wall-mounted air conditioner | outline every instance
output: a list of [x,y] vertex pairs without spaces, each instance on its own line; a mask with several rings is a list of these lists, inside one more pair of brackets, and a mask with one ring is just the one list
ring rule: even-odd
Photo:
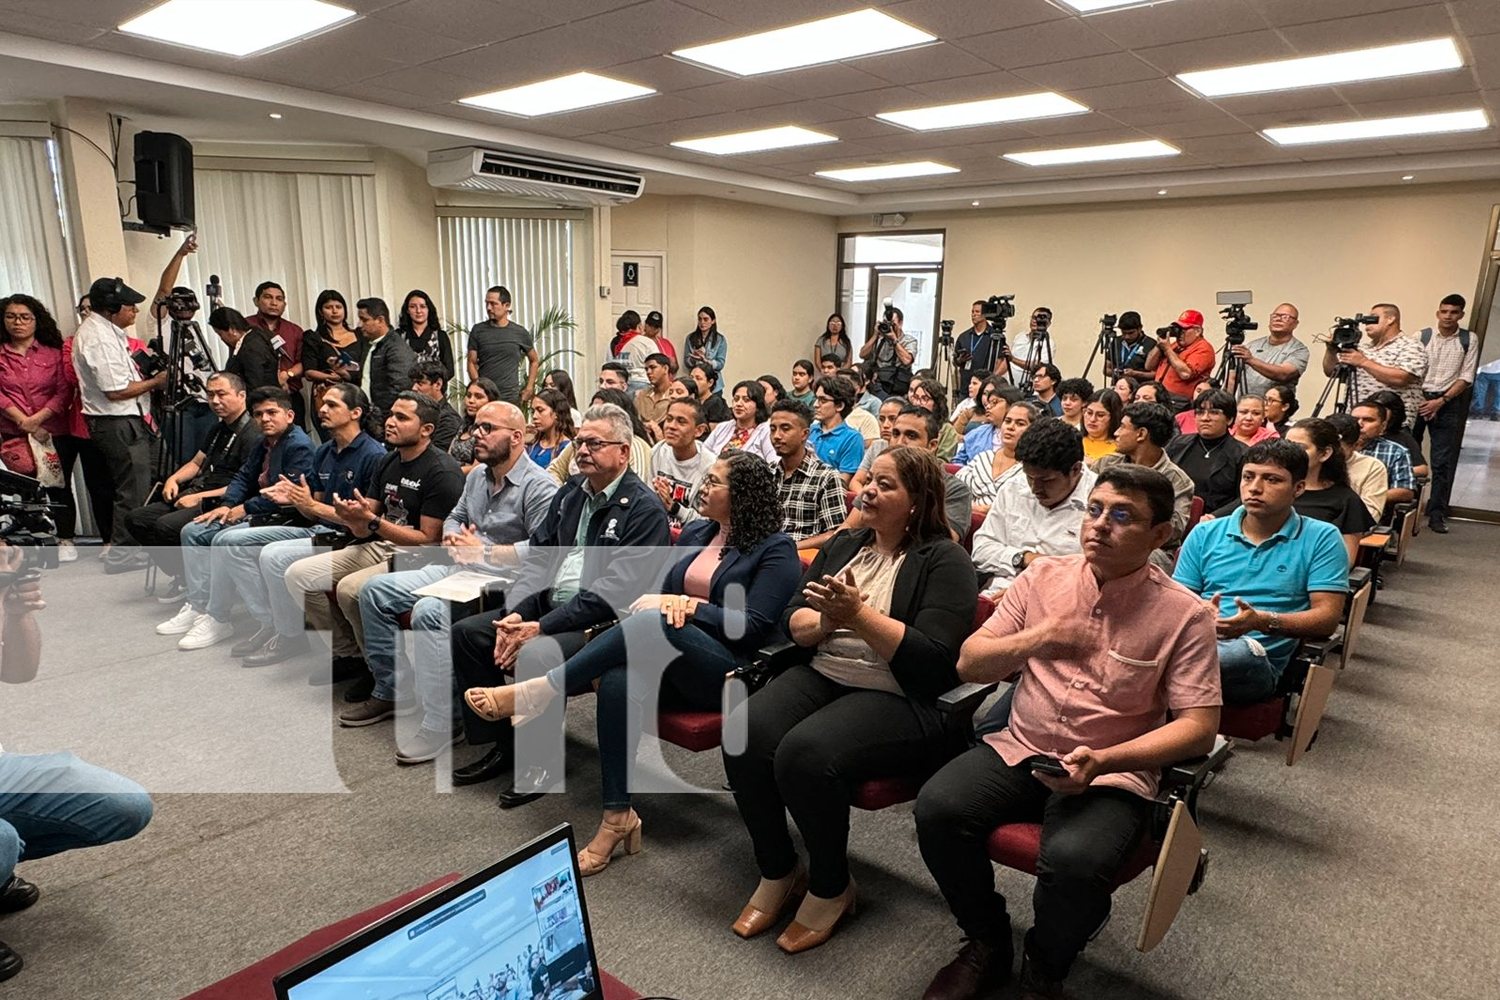
[[436,187],[488,191],[558,203],[595,206],[620,205],[639,198],[643,192],[644,180],[641,176],[618,168],[602,167],[553,158],[473,147],[464,147],[430,152],[428,166],[429,183]]

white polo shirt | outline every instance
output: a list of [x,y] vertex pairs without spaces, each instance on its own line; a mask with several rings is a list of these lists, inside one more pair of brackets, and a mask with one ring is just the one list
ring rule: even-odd
[[83,410],[85,416],[146,416],[149,404],[149,393],[127,400],[111,400],[104,393],[124,390],[133,382],[141,380],[141,375],[129,351],[127,333],[95,311],[79,327],[72,343],[73,361],[79,381]]

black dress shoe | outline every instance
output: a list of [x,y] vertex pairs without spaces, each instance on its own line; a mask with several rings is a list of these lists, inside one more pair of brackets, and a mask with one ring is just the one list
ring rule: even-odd
[[545,794],[559,781],[561,776],[545,768],[537,767],[530,767],[515,777],[511,784],[498,793],[498,803],[501,809],[515,808],[533,801]]
[[332,658],[331,668],[327,669],[320,666],[309,674],[308,683],[314,686],[323,686],[345,682],[369,675],[367,664],[361,656],[341,656]]
[[0,913],[12,913],[28,908],[36,902],[40,894],[37,886],[17,876],[13,876],[0,890]]
[[356,704],[368,700],[373,694],[375,683],[373,675],[366,672],[363,676],[359,676],[343,694],[342,699],[345,703]]
[[235,644],[230,651],[231,657],[242,658],[255,654],[264,648],[278,634],[273,626],[260,626],[252,636]]
[[0,981],[5,981],[15,976],[22,970],[23,962],[20,955],[0,941]]
[[510,771],[513,764],[514,754],[511,748],[497,743],[482,757],[465,765],[453,768],[452,779],[454,785],[461,786],[482,783],[495,779]]
[[1436,533],[1445,534],[1449,533],[1449,527],[1446,518],[1443,514],[1431,514],[1428,520],[1428,527]]
[[921,1000],[971,1000],[1005,985],[1010,978],[1013,964],[1013,948],[1007,934],[1002,947],[996,947],[982,941],[967,939],[954,959],[938,971],[924,993]]
[[292,636],[274,635],[259,651],[246,656],[242,662],[242,666],[249,668],[261,667],[280,663],[307,653],[311,650],[311,644],[305,633],[298,633]]

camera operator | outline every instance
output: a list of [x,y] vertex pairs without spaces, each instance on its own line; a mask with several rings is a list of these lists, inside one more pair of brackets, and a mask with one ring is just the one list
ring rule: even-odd
[[874,360],[876,367],[874,382],[884,395],[901,394],[909,387],[913,375],[912,364],[918,350],[918,343],[915,337],[904,333],[904,313],[898,307],[886,305],[885,318],[877,326],[875,335],[867,337],[859,352],[861,360]]
[[1031,313],[1028,331],[1018,335],[1006,352],[1010,365],[1010,377],[1013,384],[1020,386],[1027,371],[1036,372],[1044,366],[1054,362],[1049,330],[1053,314],[1050,308],[1040,305]]
[[1156,340],[1145,335],[1140,314],[1134,310],[1121,313],[1118,322],[1119,339],[1116,344],[1116,355],[1110,366],[1109,379],[1112,382],[1122,377],[1134,378],[1140,381],[1151,381],[1154,377],[1154,372],[1147,364],[1152,351],[1159,347]]
[[979,375],[980,372],[992,373],[997,369],[999,361],[1006,356],[1006,336],[991,325],[984,315],[985,300],[976,300],[971,307],[971,327],[957,337],[954,356],[962,367],[957,385],[967,387],[973,379],[978,378],[982,381],[988,375]]
[[[168,446],[174,461],[180,464],[193,454],[193,450],[213,426],[215,418],[208,404],[205,385],[214,368],[210,359],[203,354],[185,325],[193,323],[199,308],[196,295],[191,288],[176,285],[183,261],[198,250],[196,233],[189,233],[162,272],[149,312],[160,335],[159,353],[173,363],[181,352],[185,362],[182,374],[189,376],[179,393],[180,433],[174,441],[169,430]],[[186,346],[177,345],[175,337],[179,324],[184,325],[183,332],[188,341]]]
[[1367,326],[1365,346],[1337,353],[1331,341],[1326,341],[1322,365],[1324,374],[1331,377],[1337,374],[1339,364],[1354,368],[1351,401],[1364,399],[1385,388],[1397,390],[1406,406],[1406,427],[1410,429],[1425,401],[1421,385],[1428,368],[1428,354],[1418,339],[1404,336],[1400,327],[1400,310],[1395,304],[1381,303],[1371,307],[1370,314],[1378,318],[1378,322]]
[[[132,838],[148,824],[153,810],[151,799],[137,783],[79,760],[73,753],[17,754],[0,750],[0,913],[10,913],[30,907],[40,895],[36,886],[14,874],[17,863],[78,849]],[[36,613],[45,608],[39,579],[23,577],[26,549],[0,544],[0,577],[7,581],[0,591],[0,683],[19,684],[33,680],[39,670],[42,641]],[[20,973],[24,962],[15,951],[0,942],[0,982]],[[100,299],[90,295],[96,310]]]
[[261,328],[251,326],[247,319],[235,309],[220,306],[211,312],[208,321],[209,325],[230,349],[230,358],[223,370],[239,377],[249,391],[263,388],[279,386],[277,349],[272,344],[271,335]]
[[1182,312],[1176,322],[1157,332],[1163,336],[1148,358],[1147,364],[1154,369],[1154,379],[1162,384],[1175,399],[1168,405],[1176,412],[1181,412],[1191,405],[1198,387],[1212,372],[1215,361],[1215,351],[1204,337],[1202,312],[1189,309]]
[[1293,335],[1301,317],[1297,308],[1292,303],[1282,303],[1269,315],[1269,334],[1248,343],[1230,346],[1229,353],[1245,362],[1244,385],[1236,385],[1234,374],[1230,374],[1226,390],[1240,397],[1247,395],[1263,396],[1273,384],[1297,384],[1309,364],[1310,354],[1307,345]]
[[90,287],[91,314],[83,320],[73,340],[72,357],[90,437],[105,459],[113,477],[114,520],[106,568],[125,568],[145,562],[145,554],[125,548],[135,543],[126,525],[126,514],[143,504],[150,487],[158,444],[156,429],[149,424],[149,394],[165,385],[168,374],[164,371],[144,380],[129,349],[126,328],[134,325],[143,296],[116,277],[97,279]]

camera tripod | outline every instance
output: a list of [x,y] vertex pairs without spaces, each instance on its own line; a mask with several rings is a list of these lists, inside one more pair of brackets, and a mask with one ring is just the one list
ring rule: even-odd
[[1355,381],[1356,369],[1349,365],[1339,364],[1333,376],[1329,378],[1312,412],[1312,417],[1319,417],[1331,396],[1335,413],[1346,413],[1356,398]]
[[1048,330],[1040,329],[1030,333],[1026,360],[1022,363],[1023,371],[1020,382],[1017,387],[1027,396],[1032,395],[1035,369],[1040,362],[1043,347],[1045,349],[1049,364],[1053,355],[1050,347]]
[[1102,324],[1093,348],[1083,371],[1081,377],[1087,379],[1095,359],[1102,354],[1103,360],[1103,372],[1107,382],[1111,371],[1118,367],[1120,356],[1119,346],[1122,340],[1114,324]]
[[1245,359],[1238,357],[1232,353],[1232,347],[1239,346],[1243,343],[1243,337],[1236,343],[1226,339],[1220,365],[1213,378],[1218,385],[1227,389],[1230,384],[1229,379],[1233,378],[1234,391],[1236,395],[1243,391],[1247,367]]

